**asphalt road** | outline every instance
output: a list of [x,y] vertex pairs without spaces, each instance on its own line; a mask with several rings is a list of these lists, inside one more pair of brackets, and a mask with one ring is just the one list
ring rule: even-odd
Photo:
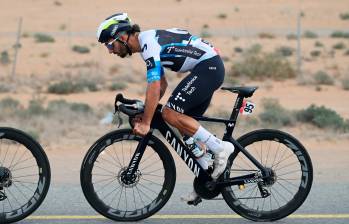
[[[53,184],[45,200],[38,210],[29,217],[19,223],[23,224],[58,223],[87,223],[91,224],[104,223],[116,223],[107,219],[96,213],[89,205],[85,199],[79,185],[75,184]],[[349,223],[349,183],[322,183],[315,180],[311,191],[305,203],[293,214],[286,218],[276,222],[277,223]],[[202,224],[209,223],[253,223],[253,222],[242,218],[237,215],[227,206],[223,200],[204,201],[196,207],[189,206],[180,201],[180,195],[190,190],[192,186],[188,183],[178,183],[170,200],[157,214],[147,219],[136,223],[198,223]]]

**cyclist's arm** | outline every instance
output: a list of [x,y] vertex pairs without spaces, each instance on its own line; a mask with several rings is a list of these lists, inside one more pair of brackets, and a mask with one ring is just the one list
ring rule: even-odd
[[160,88],[161,90],[160,83],[162,81],[153,81],[155,82],[148,83],[146,93],[145,108],[142,120],[145,124],[150,125],[151,121],[157,106],[160,99]]
[[168,84],[166,79],[165,76],[162,76],[160,82],[160,99],[162,98],[167,88]]

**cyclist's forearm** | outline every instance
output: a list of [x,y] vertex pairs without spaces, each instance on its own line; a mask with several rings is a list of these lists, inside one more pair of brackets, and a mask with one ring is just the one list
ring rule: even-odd
[[156,82],[149,83],[147,87],[146,93],[145,108],[143,118],[143,122],[147,123],[145,124],[150,124],[155,111],[157,106],[160,99],[160,81],[154,81]]
[[165,76],[163,76],[160,81],[160,99],[162,98],[167,88],[168,84],[166,79]]

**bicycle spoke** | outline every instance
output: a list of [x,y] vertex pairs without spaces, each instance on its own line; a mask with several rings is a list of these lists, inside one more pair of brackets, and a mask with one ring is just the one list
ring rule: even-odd
[[163,185],[150,180],[143,178],[141,179],[144,180],[154,184],[158,185],[162,187]]

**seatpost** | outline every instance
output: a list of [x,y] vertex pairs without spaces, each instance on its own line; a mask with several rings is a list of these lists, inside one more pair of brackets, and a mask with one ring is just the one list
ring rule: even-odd
[[233,110],[231,114],[229,123],[226,124],[226,131],[223,137],[223,140],[227,140],[230,139],[231,136],[236,124],[236,121],[238,117],[240,109],[241,108],[243,104],[244,96],[243,96],[239,94],[236,99],[235,104]]

